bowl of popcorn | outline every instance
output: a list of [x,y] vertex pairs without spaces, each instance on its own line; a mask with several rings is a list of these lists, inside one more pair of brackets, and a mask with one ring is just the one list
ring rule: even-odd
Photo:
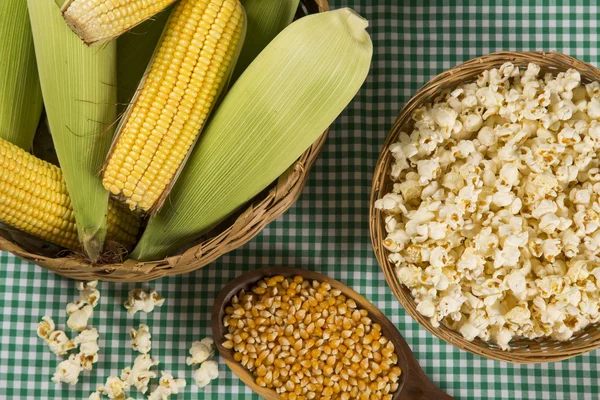
[[554,361],[576,356],[600,347],[599,321],[600,283],[600,158],[600,69],[560,53],[525,53],[503,52],[476,58],[447,71],[428,82],[404,107],[385,143],[375,171],[370,212],[370,227],[374,251],[392,290],[408,313],[432,334],[460,348],[488,358],[517,363],[534,363]]

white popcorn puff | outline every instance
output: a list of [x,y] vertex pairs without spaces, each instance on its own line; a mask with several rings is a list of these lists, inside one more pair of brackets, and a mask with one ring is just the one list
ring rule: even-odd
[[45,315],[40,323],[38,323],[37,332],[38,337],[45,340],[46,341],[48,340],[51,333],[55,331],[55,324],[52,318]]
[[151,379],[156,378],[157,376],[156,372],[149,370],[154,366],[159,364],[159,360],[154,360],[147,354],[142,354],[135,359],[133,367],[127,367],[122,370],[121,380],[129,385],[134,387],[139,391],[144,394],[148,391],[148,387]]
[[140,324],[138,330],[132,327],[130,331],[131,345],[132,349],[139,352],[143,354],[147,354],[151,349],[151,334],[149,328],[146,324]]
[[98,304],[100,297],[100,293],[96,288],[98,284],[97,280],[93,281],[85,282],[78,282],[77,287],[80,293],[80,300],[85,303],[90,304],[93,308]]
[[68,359],[63,361],[59,363],[53,376],[52,380],[56,385],[62,382],[70,385],[74,385],[78,383],[79,376],[82,370],[79,360],[76,355],[71,355]]
[[188,357],[186,361],[187,365],[193,365],[200,364],[211,358],[214,354],[216,349],[212,338],[208,337],[198,341],[194,342],[191,347],[189,351],[191,357]]
[[156,306],[161,307],[164,303],[165,299],[159,296],[157,292],[153,291],[147,292],[142,289],[134,289],[129,292],[129,296],[124,305],[127,310],[128,314],[134,314],[139,311],[142,311],[146,313],[152,312]]
[[47,341],[48,346],[53,353],[59,356],[67,354],[67,352],[77,347],[69,338],[65,332],[60,330],[56,330],[49,334]]
[[513,338],[537,339],[545,336],[566,341],[590,324],[600,321],[600,264],[600,163],[596,156],[600,150],[600,82],[581,85],[581,76],[574,70],[539,77],[540,67],[532,63],[524,70],[506,62],[502,67],[483,72],[475,82],[461,85],[415,111],[413,131],[401,134],[398,142],[390,147],[395,161],[391,173],[393,190],[375,203],[385,216],[387,235],[383,244],[390,253],[387,258],[395,267],[398,281],[409,288],[414,298],[418,312],[430,319],[433,327],[443,323],[469,340],[477,338],[495,343],[507,351]]
[[422,300],[417,306],[417,311],[418,311],[423,315],[427,317],[433,317],[436,311],[436,308],[434,303],[429,300]]
[[94,329],[87,329],[81,332],[73,341],[74,344],[79,346],[79,353],[78,355],[82,368],[88,370],[92,370],[92,365],[98,361],[98,353],[99,349],[98,342],[99,335],[97,329],[93,328]]
[[113,376],[109,376],[105,384],[98,386],[98,391],[106,396],[110,399],[117,400],[126,400],[125,390],[129,390],[130,386],[127,382],[123,382],[122,380],[117,377]]
[[87,328],[89,318],[93,315],[93,308],[92,306],[81,301],[76,301],[78,302],[69,303],[66,308],[67,313],[69,314],[69,318],[67,322],[67,325],[70,329],[81,332]]
[[101,400],[101,397],[99,392],[94,392],[92,393],[91,393],[88,399],[91,400]]
[[219,378],[219,369],[217,361],[206,361],[201,364],[200,368],[193,373],[193,377],[198,387],[202,388],[206,386],[213,380]]
[[174,379],[172,375],[166,372],[162,371],[161,373],[162,375],[159,382],[159,386],[149,395],[148,400],[167,400],[171,394],[178,394],[180,389],[184,388],[186,385],[185,379]]

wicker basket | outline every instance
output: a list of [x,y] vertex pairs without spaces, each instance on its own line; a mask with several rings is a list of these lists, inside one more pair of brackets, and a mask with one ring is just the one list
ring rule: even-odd
[[472,342],[467,341],[458,333],[442,325],[438,328],[433,327],[428,319],[417,312],[415,303],[408,289],[400,284],[394,272],[394,266],[386,259],[389,253],[381,244],[386,236],[384,219],[379,211],[374,208],[375,201],[391,191],[392,184],[389,173],[394,158],[388,150],[389,146],[397,140],[400,132],[410,132],[412,127],[411,115],[414,110],[428,102],[443,90],[454,87],[461,83],[475,80],[478,74],[487,69],[496,68],[509,61],[516,65],[526,66],[530,61],[542,66],[542,73],[549,72],[555,73],[574,68],[580,72],[583,80],[590,81],[600,81],[600,69],[565,55],[553,52],[546,53],[536,52],[519,53],[515,52],[500,52],[470,60],[437,76],[424,85],[406,105],[397,119],[384,145],[375,169],[370,205],[370,231],[375,254],[391,289],[407,312],[418,322],[435,336],[459,348],[487,358],[514,363],[536,363],[551,362],[569,358],[600,348],[600,324],[591,325],[567,342],[559,342],[551,339],[537,340],[518,340],[510,343],[512,350],[504,351],[493,344],[477,339]]
[[[67,277],[80,280],[90,280],[97,279],[111,281],[147,281],[170,275],[183,274],[200,268],[214,261],[224,254],[241,246],[252,239],[269,223],[282,214],[293,205],[300,195],[306,182],[308,173],[323,147],[328,131],[326,131],[273,185],[255,198],[248,207],[222,223],[184,252],[160,261],[150,262],[139,262],[131,260],[116,264],[93,265],[84,259],[70,254],[62,258],[49,256],[40,244],[31,247],[31,241],[20,240],[21,235],[17,232],[0,228],[0,250],[8,251],[23,259],[34,263]],[[328,11],[329,7],[327,0],[302,0],[296,18],[309,14]]]

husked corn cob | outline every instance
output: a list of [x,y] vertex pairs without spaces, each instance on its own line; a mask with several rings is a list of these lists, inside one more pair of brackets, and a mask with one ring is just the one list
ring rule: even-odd
[[[60,246],[74,250],[80,249],[76,224],[71,203],[61,171],[58,167],[37,158],[5,140],[0,139],[0,221],[10,226]],[[111,202],[108,208],[108,237],[129,248],[134,244],[139,227],[139,220],[119,204]]]
[[174,179],[230,76],[245,30],[245,17],[243,9],[238,0],[182,0],[174,9],[163,39],[132,103],[122,121],[105,167],[103,178],[104,187],[114,195],[124,200],[131,208],[146,211],[159,209],[164,198],[163,194]]
[[117,93],[118,105],[118,115],[123,115],[135,94],[140,82],[144,75],[148,65],[161,38],[174,6],[171,6],[150,19],[144,22],[121,36],[117,40],[117,77],[118,89]]
[[214,114],[187,162],[163,209],[151,217],[140,241],[130,256],[136,260],[145,261],[163,258],[204,234],[279,178],[330,125],[352,100],[366,79],[372,58],[372,43],[366,30],[368,22],[348,8],[307,16],[293,23],[274,39],[254,61],[230,90]]
[[156,14],[177,0],[67,0],[62,7],[63,15],[67,23],[76,34],[87,44],[92,44],[110,40],[115,38]]

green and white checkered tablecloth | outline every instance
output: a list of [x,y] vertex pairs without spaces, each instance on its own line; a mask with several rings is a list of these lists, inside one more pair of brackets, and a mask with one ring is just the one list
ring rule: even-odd
[[[419,87],[434,75],[467,59],[498,50],[557,50],[595,64],[600,64],[598,37],[600,8],[594,0],[579,0],[566,7],[555,1],[497,1],[493,6],[484,1],[470,1],[333,0],[332,7],[351,6],[371,21],[375,52],[372,72],[361,93],[335,125],[322,156],[312,172],[305,192],[298,204],[249,244],[201,270],[185,276],[162,279],[149,285],[167,298],[165,305],[152,314],[128,316],[121,305],[134,284],[100,284],[102,298],[91,323],[100,330],[101,356],[93,372],[84,372],[77,387],[55,386],[50,379],[58,360],[36,336],[36,324],[43,315],[51,315],[63,327],[66,320],[64,306],[77,296],[75,283],[4,253],[0,254],[0,399],[83,399],[110,374],[119,374],[136,356],[129,346],[128,330],[143,321],[149,324],[153,335],[153,355],[161,361],[159,367],[187,380],[189,385],[177,399],[257,399],[222,363],[220,379],[204,390],[199,390],[191,380],[192,369],[184,364],[191,342],[210,334],[210,313],[216,293],[229,281],[245,271],[267,265],[295,266],[320,271],[342,281],[364,295],[383,311],[402,332],[428,375],[441,388],[460,399],[600,399],[598,364],[600,353],[594,352],[565,362],[533,366],[517,366],[484,359],[461,351],[433,337],[406,314],[388,288],[371,250],[367,215],[371,178],[380,147],[401,107]],[[131,396],[142,399],[133,389]]]

